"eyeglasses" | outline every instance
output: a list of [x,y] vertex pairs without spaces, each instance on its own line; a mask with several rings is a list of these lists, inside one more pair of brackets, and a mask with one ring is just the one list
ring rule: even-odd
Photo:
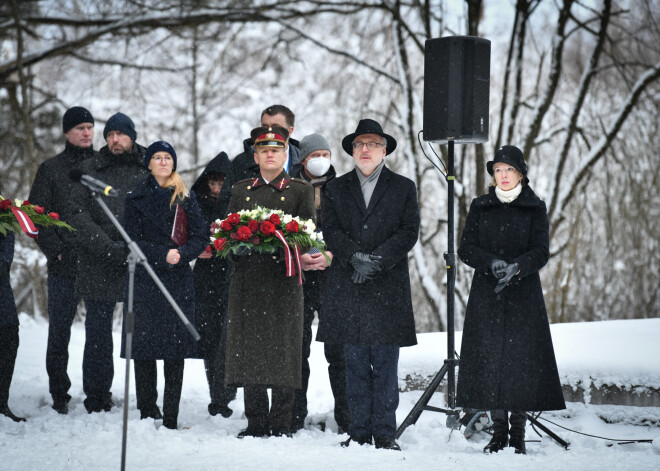
[[173,160],[171,156],[160,156],[156,157],[152,157],[152,160],[154,160],[158,162],[169,162]]
[[367,149],[371,151],[381,146],[384,146],[385,144],[377,142],[369,141],[371,142],[353,142],[352,145],[353,149],[361,149],[366,145]]

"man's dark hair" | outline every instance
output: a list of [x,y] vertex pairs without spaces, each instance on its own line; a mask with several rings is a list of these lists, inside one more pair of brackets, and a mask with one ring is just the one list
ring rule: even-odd
[[287,107],[283,105],[278,104],[272,105],[263,110],[260,117],[261,118],[266,114],[270,116],[273,116],[278,114],[282,114],[285,118],[288,127],[293,127],[295,124],[295,116],[293,112]]

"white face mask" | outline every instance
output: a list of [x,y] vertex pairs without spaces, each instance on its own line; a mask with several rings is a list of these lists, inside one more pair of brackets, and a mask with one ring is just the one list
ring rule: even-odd
[[308,160],[306,168],[308,172],[314,176],[319,177],[325,175],[329,169],[331,164],[329,159],[324,157],[316,157]]

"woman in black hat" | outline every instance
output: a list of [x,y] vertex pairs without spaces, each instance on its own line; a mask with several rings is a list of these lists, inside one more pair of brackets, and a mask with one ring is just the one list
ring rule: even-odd
[[[176,171],[177,157],[173,147],[165,141],[156,141],[146,149],[143,163],[152,173],[138,184],[126,197],[124,220],[126,231],[142,250],[151,266],[191,324],[195,325],[195,294],[192,270],[189,263],[204,251],[209,242],[207,228],[193,191],[188,193],[184,183]],[[176,430],[181,395],[185,358],[195,358],[197,354],[195,342],[184,324],[143,267],[138,265],[135,272],[134,305],[135,320],[131,357],[134,361],[137,406],[141,413],[141,418],[163,419],[163,426]],[[156,360],[164,360],[165,383],[162,416],[157,404],[157,373]],[[175,216],[179,207],[186,213],[185,229],[173,231]],[[121,356],[125,359],[125,338],[122,338]]]
[[554,353],[539,274],[549,259],[549,228],[545,203],[537,197],[528,184],[526,164],[521,150],[514,146],[504,146],[496,151],[494,160],[487,163],[487,170],[492,177],[488,194],[473,199],[457,253],[463,262],[475,269],[465,317],[457,391],[457,401],[463,409],[490,410],[493,423],[493,437],[483,450],[488,453],[497,452],[511,444],[520,455],[526,452],[524,438],[527,411],[559,410],[565,408]]

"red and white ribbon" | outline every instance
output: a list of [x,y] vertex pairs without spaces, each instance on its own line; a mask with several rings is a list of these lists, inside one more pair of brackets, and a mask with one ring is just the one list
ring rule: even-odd
[[30,237],[34,239],[38,238],[38,230],[32,221],[26,213],[20,209],[15,206],[10,206],[10,207],[20,226],[24,233]]
[[275,230],[275,236],[283,243],[285,251],[285,260],[286,276],[288,277],[295,276],[296,272],[295,266],[293,262],[294,257],[298,267],[298,271],[299,285],[302,285],[302,275],[301,264],[300,251],[298,246],[296,244],[293,248],[293,253],[284,236],[281,230]]

